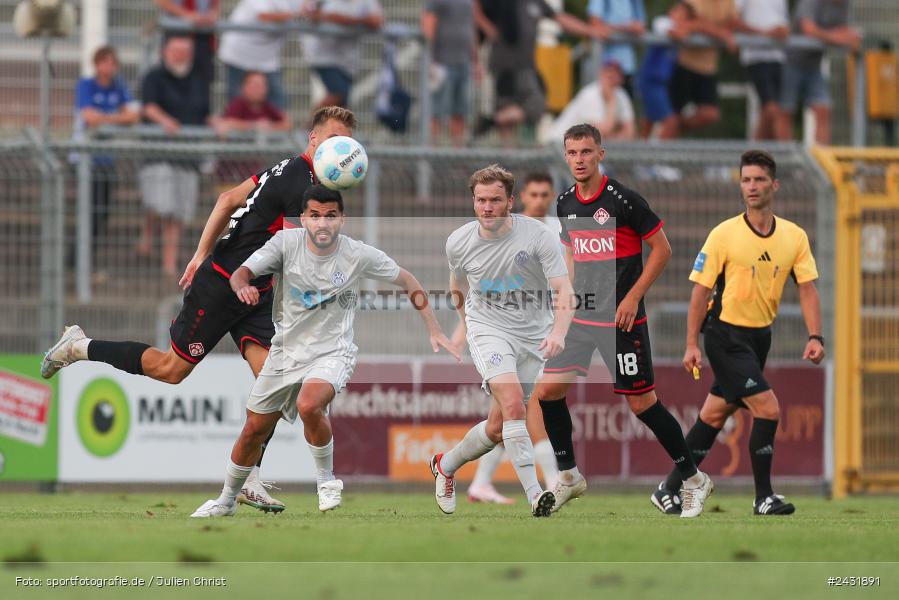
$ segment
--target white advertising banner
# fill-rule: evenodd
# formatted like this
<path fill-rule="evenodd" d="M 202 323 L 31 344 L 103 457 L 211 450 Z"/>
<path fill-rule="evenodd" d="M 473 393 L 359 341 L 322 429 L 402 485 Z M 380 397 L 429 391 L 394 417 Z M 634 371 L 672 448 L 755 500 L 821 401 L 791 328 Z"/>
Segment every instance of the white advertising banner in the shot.
<path fill-rule="evenodd" d="M 253 382 L 252 372 L 240 356 L 211 356 L 200 363 L 182 383 L 173 385 L 119 371 L 103 363 L 79 362 L 60 372 L 60 412 L 59 477 L 60 481 L 113 482 L 222 482 L 230 451 L 245 421 L 246 401 Z M 263 479 L 298 482 L 314 481 L 314 466 L 304 439 L 300 421 L 293 425 L 281 420 L 266 452 L 262 469 Z"/>

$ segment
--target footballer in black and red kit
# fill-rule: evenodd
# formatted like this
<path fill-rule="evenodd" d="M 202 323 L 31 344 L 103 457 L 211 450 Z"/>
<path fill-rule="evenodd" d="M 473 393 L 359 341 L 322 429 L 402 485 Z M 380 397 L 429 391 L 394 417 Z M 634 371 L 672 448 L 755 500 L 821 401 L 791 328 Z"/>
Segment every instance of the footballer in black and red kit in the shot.
<path fill-rule="evenodd" d="M 585 375 L 589 369 L 593 351 L 598 348 L 611 374 L 615 376 L 615 393 L 638 394 L 653 390 L 654 382 L 649 335 L 643 299 L 639 300 L 637 312 L 630 332 L 617 328 L 615 321 L 616 308 L 643 272 L 643 241 L 661 230 L 663 223 L 640 195 L 614 180 L 604 176 L 598 192 L 592 198 L 583 198 L 575 185 L 558 197 L 557 214 L 560 221 L 562 243 L 570 249 L 574 263 L 574 288 L 578 298 L 578 307 L 566 340 L 566 349 L 546 364 L 545 372 L 575 371 Z"/>
<path fill-rule="evenodd" d="M 231 290 L 229 283 L 231 273 L 284 226 L 284 218 L 299 217 L 303 192 L 317 182 L 310 159 L 306 154 L 285 160 L 251 177 L 255 185 L 244 206 L 231 215 L 228 232 L 217 242 L 211 256 L 202 263 L 185 295 L 181 311 L 170 327 L 172 349 L 185 361 L 197 364 L 228 332 L 243 355 L 247 343 L 254 343 L 269 349 L 274 330 L 272 319 L 273 280 L 271 275 L 258 278 L 250 282 L 260 291 L 260 302 L 253 306 L 242 303 Z"/>
<path fill-rule="evenodd" d="M 554 490 L 555 510 L 583 494 L 587 488 L 586 480 L 577 468 L 574 452 L 572 419 L 566 401 L 567 392 L 577 376 L 588 374 L 593 352 L 598 349 L 614 380 L 613 391 L 624 395 L 632 412 L 651 430 L 674 464 L 683 481 L 679 498 L 683 506 L 681 517 L 696 517 L 702 513 L 705 499 L 713 489 L 711 479 L 697 469 L 679 424 L 656 395 L 648 327 L 643 297 L 664 269 L 671 255 L 671 250 L 660 219 L 638 193 L 602 173 L 599 166 L 605 155 L 600 131 L 589 123 L 570 127 L 564 134 L 565 161 L 576 183 L 556 200 L 560 234 L 575 295 L 576 311 L 561 353 L 547 361 L 535 394 L 542 410 L 545 429 L 553 447 L 559 470 L 559 480 Z M 644 242 L 650 250 L 644 263 L 643 254 Z"/>

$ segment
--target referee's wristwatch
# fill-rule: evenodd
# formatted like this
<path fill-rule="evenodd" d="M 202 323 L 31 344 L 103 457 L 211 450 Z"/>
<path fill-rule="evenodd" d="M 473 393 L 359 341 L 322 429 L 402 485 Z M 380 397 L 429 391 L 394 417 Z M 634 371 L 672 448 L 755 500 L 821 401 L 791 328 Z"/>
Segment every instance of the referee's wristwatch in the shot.
<path fill-rule="evenodd" d="M 817 340 L 822 346 L 822 348 L 825 344 L 824 336 L 812 334 L 814 335 L 809 335 L 808 339 L 811 340 Z"/>

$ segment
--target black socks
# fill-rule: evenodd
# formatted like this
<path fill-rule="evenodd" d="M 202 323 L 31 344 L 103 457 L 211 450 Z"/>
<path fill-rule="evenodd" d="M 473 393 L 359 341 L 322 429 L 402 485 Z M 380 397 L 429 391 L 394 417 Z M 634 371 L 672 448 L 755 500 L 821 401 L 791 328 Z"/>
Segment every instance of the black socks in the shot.
<path fill-rule="evenodd" d="M 570 413 L 564 397 L 559 400 L 539 400 L 543 415 L 544 426 L 555 454 L 559 470 L 569 470 L 576 466 L 572 439 L 573 427 Z"/>
<path fill-rule="evenodd" d="M 684 438 L 683 433 L 677 421 L 659 400 L 649 408 L 636 416 L 652 430 L 657 439 L 672 459 L 682 479 L 686 479 L 695 475 L 697 471 L 695 463 Z"/>
<path fill-rule="evenodd" d="M 755 482 L 756 499 L 763 499 L 773 494 L 771 483 L 771 474 L 773 459 L 775 436 L 779 421 L 754 417 L 749 440 L 749 447 L 751 463 Z"/>
<path fill-rule="evenodd" d="M 687 434 L 685 438 L 686 443 L 692 454 L 695 465 L 698 467 L 706 457 L 714 442 L 720 430 L 707 424 L 698 418 L 696 422 Z M 680 490 L 683 480 L 678 469 L 672 469 L 672 470 L 665 482 L 665 488 L 676 493 Z"/>
<path fill-rule="evenodd" d="M 88 359 L 92 361 L 105 362 L 120 370 L 133 374 L 140 375 L 144 374 L 141 361 L 142 354 L 151 346 L 138 342 L 118 342 L 91 340 L 88 345 Z"/>

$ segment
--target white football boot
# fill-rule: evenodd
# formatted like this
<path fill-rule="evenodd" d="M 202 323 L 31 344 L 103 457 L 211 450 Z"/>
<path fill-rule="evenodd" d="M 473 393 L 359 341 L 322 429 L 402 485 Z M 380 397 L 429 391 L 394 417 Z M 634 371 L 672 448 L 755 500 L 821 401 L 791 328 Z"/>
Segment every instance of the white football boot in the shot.
<path fill-rule="evenodd" d="M 549 517 L 553 511 L 556 500 L 553 491 L 545 490 L 533 501 L 531 506 L 532 510 L 532 515 L 535 517 Z"/>
<path fill-rule="evenodd" d="M 453 477 L 444 475 L 439 468 L 439 462 L 443 455 L 441 452 L 431 457 L 430 462 L 430 470 L 435 479 L 435 483 L 436 487 L 435 496 L 438 506 L 443 513 L 447 514 L 451 514 L 455 512 L 456 505 L 455 484 Z"/>
<path fill-rule="evenodd" d="M 191 514 L 191 518 L 231 517 L 235 515 L 238 507 L 236 502 L 230 506 L 219 504 L 213 499 L 208 500 Z"/>
<path fill-rule="evenodd" d="M 78 325 L 74 325 L 65 328 L 63 335 L 45 354 L 41 364 L 41 376 L 46 379 L 50 378 L 61 369 L 80 359 L 73 357 L 73 346 L 75 342 L 85 339 L 86 335 Z"/>
<path fill-rule="evenodd" d="M 343 480 L 335 479 L 318 485 L 319 506 L 319 510 L 323 512 L 337 508 L 341 505 L 341 495 L 343 488 Z"/>
<path fill-rule="evenodd" d="M 246 481 L 237 497 L 238 503 L 247 505 L 267 513 L 269 512 L 280 513 L 286 508 L 285 504 L 279 500 L 272 497 L 267 490 L 272 489 L 279 489 L 270 482 L 260 480 L 258 474 L 258 470 L 254 469 Z"/>
<path fill-rule="evenodd" d="M 705 500 L 712 494 L 714 487 L 712 480 L 708 475 L 698 470 L 698 474 L 702 476 L 702 481 L 697 487 L 688 487 L 686 480 L 680 490 L 681 504 L 681 518 L 692 518 L 697 517 L 703 512 Z"/>
<path fill-rule="evenodd" d="M 515 503 L 515 499 L 507 497 L 498 492 L 492 484 L 476 484 L 472 483 L 467 490 L 467 497 L 469 502 L 474 503 L 480 502 L 485 503 L 490 503 L 507 505 Z"/>
<path fill-rule="evenodd" d="M 581 496 L 586 492 L 587 486 L 586 480 L 581 474 L 580 478 L 570 482 L 565 482 L 561 476 L 553 491 L 555 499 L 555 503 L 552 508 L 552 512 L 558 511 L 564 504 Z"/>

